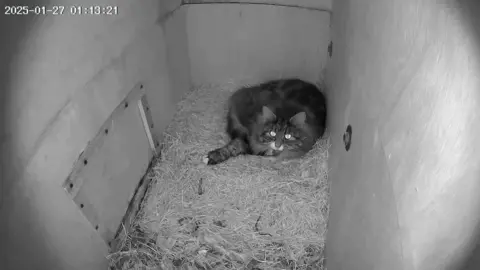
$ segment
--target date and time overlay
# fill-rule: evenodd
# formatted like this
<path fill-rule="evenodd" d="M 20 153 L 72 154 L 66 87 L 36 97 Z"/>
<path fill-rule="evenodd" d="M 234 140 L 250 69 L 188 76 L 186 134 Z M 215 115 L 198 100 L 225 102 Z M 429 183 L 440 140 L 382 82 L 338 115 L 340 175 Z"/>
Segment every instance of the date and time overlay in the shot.
<path fill-rule="evenodd" d="M 4 15 L 11 16 L 41 15 L 118 15 L 119 11 L 118 6 L 108 5 L 74 5 L 64 6 L 60 5 L 48 6 L 36 5 L 38 6 L 12 5 L 8 5 L 4 7 Z"/>

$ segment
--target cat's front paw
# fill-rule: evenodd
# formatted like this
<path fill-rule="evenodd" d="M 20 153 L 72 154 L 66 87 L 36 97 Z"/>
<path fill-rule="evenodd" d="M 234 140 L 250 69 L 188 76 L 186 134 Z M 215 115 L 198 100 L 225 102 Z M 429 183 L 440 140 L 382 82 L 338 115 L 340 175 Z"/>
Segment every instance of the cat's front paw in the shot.
<path fill-rule="evenodd" d="M 222 162 L 226 160 L 224 156 L 224 155 L 220 149 L 215 149 L 217 150 L 210 151 L 207 155 L 203 157 L 202 162 L 207 165 L 215 165 Z"/>

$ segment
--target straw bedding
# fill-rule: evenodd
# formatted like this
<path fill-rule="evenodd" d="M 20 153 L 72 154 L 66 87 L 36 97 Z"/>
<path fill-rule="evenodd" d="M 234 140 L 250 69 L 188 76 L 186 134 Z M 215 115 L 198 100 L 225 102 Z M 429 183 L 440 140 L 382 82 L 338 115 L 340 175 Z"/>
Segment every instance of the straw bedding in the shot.
<path fill-rule="evenodd" d="M 226 99 L 238 86 L 227 84 L 223 85 L 207 85 L 196 88 L 179 103 L 176 115 L 165 133 L 162 156 L 153 166 L 149 176 L 154 179 L 135 224 L 135 229 L 123 242 L 123 248 L 109 257 L 113 265 L 120 269 L 323 269 L 323 254 L 329 205 L 329 198 L 327 178 L 328 139 L 323 139 L 302 159 L 281 163 L 272 163 L 258 156 L 241 156 L 215 166 L 207 166 L 201 163 L 202 157 L 209 151 L 224 144 L 228 139 L 225 130 Z"/>

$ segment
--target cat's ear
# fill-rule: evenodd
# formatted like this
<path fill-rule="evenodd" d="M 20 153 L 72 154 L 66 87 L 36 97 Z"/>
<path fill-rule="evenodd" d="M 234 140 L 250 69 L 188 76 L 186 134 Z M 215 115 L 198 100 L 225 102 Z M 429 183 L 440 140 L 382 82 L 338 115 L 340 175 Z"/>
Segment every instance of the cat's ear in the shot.
<path fill-rule="evenodd" d="M 264 121 L 272 121 L 276 119 L 276 115 L 266 106 L 263 106 L 262 109 L 262 114 L 261 116 Z"/>
<path fill-rule="evenodd" d="M 304 112 L 300 112 L 290 118 L 290 123 L 296 126 L 301 126 L 305 123 L 306 119 L 306 113 Z"/>

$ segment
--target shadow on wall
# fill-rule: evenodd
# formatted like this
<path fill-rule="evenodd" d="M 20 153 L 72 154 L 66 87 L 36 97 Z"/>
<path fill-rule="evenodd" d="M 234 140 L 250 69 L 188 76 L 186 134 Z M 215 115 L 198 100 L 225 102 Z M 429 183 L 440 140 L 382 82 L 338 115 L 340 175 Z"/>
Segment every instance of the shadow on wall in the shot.
<path fill-rule="evenodd" d="M 474 40 L 477 47 L 477 53 L 480 53 L 480 17 L 478 16 L 480 13 L 480 1 L 476 0 L 457 0 L 456 4 L 462 15 L 464 25 L 469 29 L 470 35 Z M 452 269 L 465 270 L 475 270 L 480 269 L 480 224 L 477 224 L 477 230 L 476 237 L 475 241 L 471 241 L 475 244 L 474 245 L 470 254 L 467 254 L 465 260 L 462 264 L 452 267 Z"/>
<path fill-rule="evenodd" d="M 16 120 L 15 115 L 12 115 L 12 100 L 14 97 L 13 80 L 15 65 L 23 43 L 28 35 L 31 28 L 35 21 L 35 15 L 28 15 L 24 16 L 16 15 L 5 15 L 6 8 L 10 6 L 17 6 L 25 4 L 24 1 L 12 0 L 0 0 L 2 10 L 0 16 L 0 35 L 1 39 L 0 48 L 0 144 L 0 219 L 0 240 L 0 268 L 5 269 L 9 269 L 6 260 L 6 250 L 10 248 L 5 245 L 11 241 L 5 239 L 19 236 L 12 235 L 7 231 L 8 225 L 11 221 L 8 212 L 15 200 L 21 200 L 21 198 L 12 198 L 11 196 L 14 185 L 19 184 L 20 174 L 24 166 L 15 152 L 13 145 L 16 135 L 11 128 L 11 122 Z M 35 213 L 23 213 L 24 219 L 30 219 Z M 46 5 L 46 2 L 38 1 L 35 5 Z M 16 254 L 21 254 L 21 250 L 12 252 Z M 47 257 L 42 260 L 49 260 Z M 24 258 L 26 261 L 30 258 Z"/>

